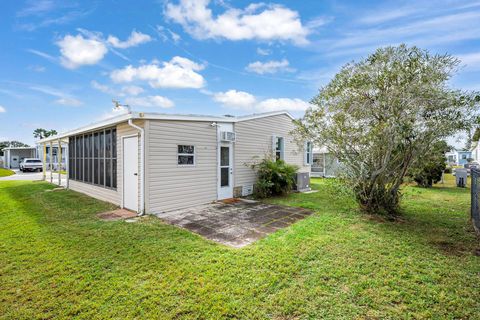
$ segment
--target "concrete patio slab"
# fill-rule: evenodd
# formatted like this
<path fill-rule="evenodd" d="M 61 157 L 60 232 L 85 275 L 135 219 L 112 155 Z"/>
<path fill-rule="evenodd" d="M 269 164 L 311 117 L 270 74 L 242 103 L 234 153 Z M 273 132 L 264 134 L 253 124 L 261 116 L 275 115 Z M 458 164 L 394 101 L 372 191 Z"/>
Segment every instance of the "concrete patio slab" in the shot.
<path fill-rule="evenodd" d="M 252 201 L 244 201 L 240 199 L 228 200 L 230 201 L 217 202 L 205 205 L 158 214 L 156 216 L 165 222 L 172 225 L 178 226 L 198 234 L 206 238 L 229 246 L 240 248 L 252 243 L 279 229 L 284 228 L 312 214 L 314 212 L 307 209 L 275 205 Z"/>

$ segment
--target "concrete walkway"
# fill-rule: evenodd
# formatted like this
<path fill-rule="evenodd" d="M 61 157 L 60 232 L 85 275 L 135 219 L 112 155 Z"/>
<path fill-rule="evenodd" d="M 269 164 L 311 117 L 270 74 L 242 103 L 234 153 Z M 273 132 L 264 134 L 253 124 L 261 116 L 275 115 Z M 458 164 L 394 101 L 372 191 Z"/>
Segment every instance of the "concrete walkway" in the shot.
<path fill-rule="evenodd" d="M 26 181 L 38 181 L 43 180 L 43 176 L 42 172 L 22 172 L 18 169 L 14 169 L 12 170 L 16 173 L 13 175 L 9 176 L 0 178 L 0 181 L 17 181 L 21 180 Z M 53 183 L 58 185 L 58 175 L 57 173 L 53 173 Z M 66 186 L 66 176 L 62 174 L 61 185 L 62 186 Z M 46 171 L 46 181 L 49 182 L 51 181 L 50 178 L 52 174 L 49 170 L 47 173 Z"/>
<path fill-rule="evenodd" d="M 240 248 L 252 243 L 279 229 L 284 228 L 312 214 L 311 210 L 295 207 L 272 205 L 254 201 L 237 200 L 230 202 L 217 202 L 209 204 L 156 215 L 167 223 L 178 226 L 198 234 L 208 239 L 230 246 Z"/>

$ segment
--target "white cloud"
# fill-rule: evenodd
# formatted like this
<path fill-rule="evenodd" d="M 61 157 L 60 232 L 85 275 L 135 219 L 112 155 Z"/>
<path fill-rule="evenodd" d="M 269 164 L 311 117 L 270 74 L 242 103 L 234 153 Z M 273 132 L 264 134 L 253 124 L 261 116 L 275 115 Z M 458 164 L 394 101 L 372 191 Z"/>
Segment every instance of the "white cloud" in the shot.
<path fill-rule="evenodd" d="M 93 80 L 92 82 L 91 80 L 91 86 L 95 89 L 101 92 L 108 94 L 112 96 L 118 96 L 122 97 L 127 95 L 134 96 L 144 92 L 144 89 L 141 87 L 132 85 L 128 86 L 124 86 L 118 90 L 110 87 L 110 86 L 99 83 L 97 81 Z"/>
<path fill-rule="evenodd" d="M 121 115 L 126 114 L 129 112 L 128 109 L 122 106 L 119 106 L 119 108 L 115 108 L 111 109 L 111 111 L 103 113 L 98 119 L 99 121 L 104 120 Z"/>
<path fill-rule="evenodd" d="M 257 54 L 264 56 L 267 56 L 271 54 L 273 52 L 269 49 L 257 48 L 257 51 L 256 49 Z"/>
<path fill-rule="evenodd" d="M 272 98 L 261 101 L 256 108 L 260 111 L 266 112 L 271 111 L 285 110 L 292 111 L 305 111 L 311 105 L 305 101 L 300 99 L 280 98 L 276 99 Z"/>
<path fill-rule="evenodd" d="M 278 61 L 273 60 L 265 62 L 263 62 L 257 61 L 249 64 L 245 69 L 250 72 L 253 72 L 259 74 L 271 74 L 279 72 L 292 72 L 296 70 L 294 69 L 289 67 L 289 61 L 285 59 Z"/>
<path fill-rule="evenodd" d="M 252 107 L 256 102 L 256 98 L 251 94 L 246 92 L 234 90 L 229 90 L 225 92 L 219 92 L 214 94 L 213 97 L 214 100 L 226 106 L 235 108 L 248 109 Z"/>
<path fill-rule="evenodd" d="M 208 8 L 210 0 L 180 0 L 178 4 L 167 3 L 165 15 L 172 20 L 182 25 L 185 31 L 198 39 L 210 39 L 215 38 L 233 40 L 249 40 L 253 39 L 257 40 L 268 41 L 276 40 L 281 41 L 289 41 L 300 46 L 308 43 L 307 36 L 309 32 L 308 28 L 302 25 L 298 12 L 280 5 L 251 4 L 244 9 L 230 8 L 216 17 L 212 14 L 212 10 Z"/>
<path fill-rule="evenodd" d="M 234 90 L 229 90 L 225 92 L 220 92 L 213 94 L 213 100 L 220 103 L 226 107 L 251 111 L 262 112 L 285 110 L 297 112 L 305 111 L 310 105 L 309 103 L 301 99 L 281 98 L 273 98 L 267 99 L 257 102 L 259 100 L 253 95 L 246 92 Z"/>
<path fill-rule="evenodd" d="M 461 60 L 461 65 L 466 65 L 467 71 L 476 70 L 480 69 L 480 52 L 475 52 L 477 53 L 472 53 L 460 55 L 456 56 Z"/>
<path fill-rule="evenodd" d="M 28 88 L 35 91 L 43 93 L 47 95 L 52 96 L 58 98 L 58 99 L 54 101 L 55 103 L 67 106 L 79 106 L 83 104 L 84 103 L 70 94 L 54 88 L 48 86 L 38 85 L 29 85 Z"/>
<path fill-rule="evenodd" d="M 0 113 L 5 113 L 6 112 L 6 108 L 0 105 Z"/>
<path fill-rule="evenodd" d="M 69 97 L 63 97 L 54 101 L 56 102 L 54 103 L 60 104 L 66 106 L 74 106 L 74 107 L 82 105 L 83 103 L 79 100 L 75 98 Z"/>
<path fill-rule="evenodd" d="M 134 85 L 130 86 L 125 86 L 121 88 L 122 92 L 126 94 L 135 96 L 140 94 L 144 92 L 144 90 L 143 88 L 138 86 L 133 86 Z"/>
<path fill-rule="evenodd" d="M 29 67 L 28 65 L 28 70 L 34 71 L 35 72 L 39 72 L 39 73 L 47 71 L 45 70 L 47 69 L 43 66 L 35 65 L 30 65 Z"/>
<path fill-rule="evenodd" d="M 126 103 L 131 106 L 134 107 L 151 107 L 170 108 L 174 106 L 174 102 L 167 98 L 162 96 L 156 95 L 155 96 L 137 97 L 131 97 L 126 99 Z"/>
<path fill-rule="evenodd" d="M 68 68 L 73 69 L 77 68 L 83 65 L 94 65 L 103 59 L 108 50 L 105 44 L 100 40 L 96 38 L 85 38 L 80 34 L 75 36 L 67 35 L 56 44 L 60 47 L 60 50 L 62 55 L 61 60 L 62 65 Z"/>
<path fill-rule="evenodd" d="M 104 93 L 112 95 L 115 95 L 116 93 L 113 89 L 106 85 L 98 83 L 98 82 L 94 80 L 92 81 L 91 82 L 91 86 L 95 89 Z"/>
<path fill-rule="evenodd" d="M 144 43 L 150 42 L 152 39 L 150 35 L 144 34 L 140 32 L 133 30 L 130 35 L 129 38 L 125 41 L 120 41 L 117 37 L 110 35 L 108 37 L 107 42 L 114 47 L 117 48 L 123 49 L 137 46 Z"/>
<path fill-rule="evenodd" d="M 118 83 L 123 82 L 130 82 L 138 80 L 143 81 L 147 81 L 151 87 L 156 88 L 200 88 L 205 85 L 205 81 L 202 75 L 196 72 L 203 69 L 205 67 L 186 58 L 176 56 L 168 62 L 164 62 L 160 65 L 155 62 L 137 67 L 130 65 L 122 69 L 118 69 L 113 71 L 110 76 L 113 81 Z"/>

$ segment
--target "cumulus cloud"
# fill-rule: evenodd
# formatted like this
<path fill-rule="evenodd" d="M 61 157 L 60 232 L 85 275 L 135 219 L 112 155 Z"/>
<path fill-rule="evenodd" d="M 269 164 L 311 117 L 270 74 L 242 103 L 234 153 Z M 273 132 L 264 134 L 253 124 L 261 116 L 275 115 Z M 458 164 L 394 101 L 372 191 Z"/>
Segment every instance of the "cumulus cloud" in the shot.
<path fill-rule="evenodd" d="M 245 68 L 247 71 L 263 75 L 264 74 L 273 74 L 279 72 L 292 72 L 296 70 L 289 67 L 289 61 L 285 59 L 278 61 L 273 60 L 265 62 L 258 61 L 251 63 Z"/>
<path fill-rule="evenodd" d="M 311 105 L 305 101 L 300 99 L 282 98 L 276 99 L 272 98 L 261 101 L 257 106 L 257 109 L 264 112 L 273 111 L 283 110 L 294 111 L 305 111 Z"/>
<path fill-rule="evenodd" d="M 284 110 L 299 112 L 304 111 L 311 105 L 307 102 L 301 99 L 281 98 L 271 98 L 260 101 L 252 94 L 246 92 L 234 90 L 227 90 L 229 91 L 214 93 L 213 96 L 213 100 L 220 103 L 226 107 L 236 109 L 240 109 L 259 112 L 266 112 Z"/>
<path fill-rule="evenodd" d="M 256 102 L 256 98 L 251 94 L 246 92 L 234 90 L 227 90 L 229 91 L 215 93 L 213 96 L 214 101 L 218 102 L 226 106 L 236 108 L 244 109 L 248 109 L 252 107 Z"/>
<path fill-rule="evenodd" d="M 115 70 L 110 74 L 110 78 L 117 83 L 137 81 L 147 81 L 151 87 L 156 88 L 201 88 L 205 85 L 205 81 L 202 75 L 197 72 L 203 70 L 204 66 L 196 63 L 186 58 L 176 56 L 170 60 L 171 61 L 159 63 L 155 61 L 149 64 L 142 65 L 138 67 L 134 67 L 130 64 L 124 68 Z"/>
<path fill-rule="evenodd" d="M 257 48 L 257 51 L 256 49 L 257 54 L 264 56 L 267 56 L 271 54 L 273 52 L 269 49 Z"/>
<path fill-rule="evenodd" d="M 67 35 L 56 43 L 60 48 L 62 65 L 70 69 L 74 69 L 84 65 L 93 65 L 101 61 L 108 51 L 107 47 L 101 40 L 94 38 L 85 38 L 83 35 L 79 34 L 75 36 Z"/>
<path fill-rule="evenodd" d="M 56 100 L 55 99 L 55 103 L 66 106 L 74 106 L 74 107 L 82 105 L 83 103 L 79 100 L 75 98 L 71 97 L 62 97 Z"/>
<path fill-rule="evenodd" d="M 171 20 L 182 25 L 185 31 L 198 39 L 210 39 L 247 40 L 253 39 L 267 41 L 289 41 L 297 45 L 303 45 L 308 43 L 307 36 L 309 32 L 308 28 L 302 24 L 298 12 L 290 9 L 281 5 L 252 4 L 243 9 L 230 8 L 216 17 L 208 7 L 210 0 L 180 0 L 178 4 L 167 3 L 165 14 Z"/>
<path fill-rule="evenodd" d="M 128 39 L 125 41 L 120 41 L 119 38 L 115 37 L 116 36 L 109 35 L 107 39 L 107 42 L 114 47 L 117 48 L 123 49 L 137 46 L 144 43 L 150 42 L 152 39 L 150 35 L 144 34 L 140 32 L 133 30 L 130 35 Z"/>
<path fill-rule="evenodd" d="M 0 113 L 5 113 L 6 112 L 6 108 L 0 105 Z"/>
<path fill-rule="evenodd" d="M 144 92 L 144 89 L 141 87 L 132 85 L 128 86 L 124 86 L 118 89 L 116 89 L 104 84 L 102 84 L 94 80 L 92 81 L 91 82 L 91 86 L 95 89 L 101 92 L 108 94 L 112 96 L 118 96 L 122 97 L 127 95 L 132 96 L 136 96 Z"/>
<path fill-rule="evenodd" d="M 126 103 L 132 106 L 133 107 L 151 107 L 170 108 L 174 106 L 174 102 L 167 98 L 162 96 L 156 95 L 152 96 L 140 97 L 131 97 L 126 99 Z"/>

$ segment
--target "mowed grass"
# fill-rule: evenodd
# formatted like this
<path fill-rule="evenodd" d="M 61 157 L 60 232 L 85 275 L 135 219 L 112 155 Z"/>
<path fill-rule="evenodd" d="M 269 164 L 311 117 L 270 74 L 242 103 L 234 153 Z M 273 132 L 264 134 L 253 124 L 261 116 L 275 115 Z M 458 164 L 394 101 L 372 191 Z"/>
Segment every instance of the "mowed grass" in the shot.
<path fill-rule="evenodd" d="M 13 175 L 16 173 L 13 171 L 8 169 L 2 168 L 0 168 L 0 177 L 4 177 Z"/>
<path fill-rule="evenodd" d="M 317 193 L 299 194 L 269 200 L 273 202 L 310 208 L 317 213 L 244 249 L 233 249 L 207 241 L 191 233 L 162 223 L 153 216 L 136 223 L 99 221 L 96 214 L 114 207 L 72 191 L 51 191 L 53 186 L 43 182 L 0 181 L 0 317 L 10 319 L 60 318 L 100 319 L 110 318 L 201 319 L 241 318 L 246 319 L 428 319 L 480 319 L 480 258 L 473 254 L 479 243 L 469 223 L 469 190 L 454 188 L 450 176 L 447 184 L 430 189 L 406 187 L 403 202 L 403 219 L 393 222 L 358 214 L 355 204 L 349 196 L 339 192 L 332 180 L 312 180 Z"/>

